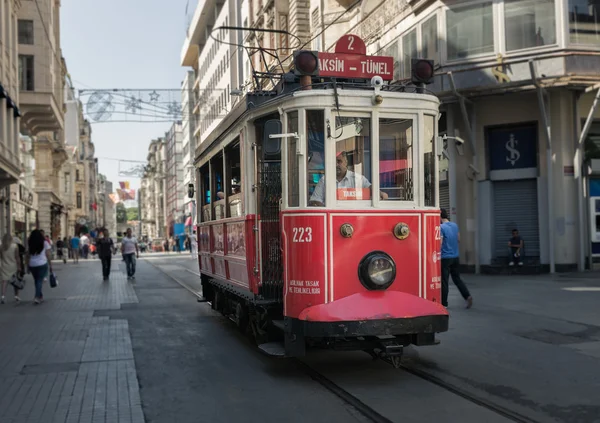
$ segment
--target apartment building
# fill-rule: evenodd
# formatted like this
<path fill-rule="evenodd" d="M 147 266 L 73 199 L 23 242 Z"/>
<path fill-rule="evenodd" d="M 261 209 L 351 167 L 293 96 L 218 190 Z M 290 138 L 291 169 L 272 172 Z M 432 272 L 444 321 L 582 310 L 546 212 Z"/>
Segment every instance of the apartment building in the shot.
<path fill-rule="evenodd" d="M 185 219 L 185 225 L 187 233 L 191 233 L 192 227 L 195 223 L 195 217 L 196 213 L 195 206 L 195 199 L 187 197 L 188 184 L 195 184 L 194 160 L 195 158 L 195 141 L 194 137 L 195 123 L 195 119 L 192 119 L 194 106 L 194 100 L 193 86 L 195 78 L 193 71 L 187 71 L 184 79 L 182 83 L 182 112 L 183 116 L 182 123 L 182 148 L 183 160 L 182 164 L 183 174 L 183 183 L 181 189 L 183 193 L 183 211 Z"/>
<path fill-rule="evenodd" d="M 461 261 L 474 271 L 494 271 L 508 263 L 507 245 L 512 229 L 518 229 L 525 242 L 526 263 L 541 271 L 582 270 L 600 258 L 600 229 L 596 202 L 600 203 L 600 110 L 596 108 L 600 94 L 600 2 L 583 0 L 415 1 L 364 1 L 354 8 L 349 5 L 338 23 L 314 28 L 326 28 L 322 48 L 329 51 L 344 32 L 358 35 L 366 42 L 369 54 L 395 56 L 396 79 L 401 82 L 410 78 L 410 58 L 433 58 L 437 68 L 435 82 L 427 87 L 443 101 L 439 132 L 447 135 L 446 158 L 441 164 L 439 199 L 462 229 L 461 244 Z M 318 3 L 314 0 L 311 12 L 321 14 Z M 339 1 L 335 11 L 345 7 Z"/>
<path fill-rule="evenodd" d="M 183 223 L 183 203 L 184 199 L 183 180 L 183 160 L 182 137 L 182 122 L 175 122 L 165 136 L 166 160 L 166 198 L 167 214 L 166 216 L 169 236 L 174 236 L 174 223 Z"/>
<path fill-rule="evenodd" d="M 168 228 L 165 217 L 167 216 L 167 202 L 165 197 L 167 176 L 166 173 L 166 144 L 164 138 L 159 138 L 151 141 L 148 150 L 146 170 L 141 182 L 141 187 L 140 196 L 142 203 L 141 215 L 142 229 L 142 235 L 146 236 L 150 239 L 165 238 L 168 233 Z"/>
<path fill-rule="evenodd" d="M 243 79 L 241 67 L 245 53 L 243 49 L 238 49 L 234 46 L 242 41 L 243 34 L 239 31 L 217 28 L 221 27 L 242 25 L 242 0 L 209 0 L 199 2 L 189 27 L 186 39 L 183 46 L 181 60 L 182 66 L 194 68 L 193 97 L 194 105 L 192 111 L 194 121 L 194 144 L 197 149 L 207 135 L 215 128 L 232 107 L 232 101 L 231 92 L 241 87 Z"/>
<path fill-rule="evenodd" d="M 18 14 L 18 59 L 21 119 L 20 131 L 33 139 L 35 163 L 35 187 L 38 197 L 38 213 L 39 227 L 46 230 L 54 239 L 64 235 L 64 224 L 67 211 L 60 197 L 60 168 L 70 158 L 64 143 L 64 89 L 66 72 L 66 65 L 62 57 L 60 46 L 60 3 L 53 0 L 22 1 Z"/>
<path fill-rule="evenodd" d="M 20 157 L 21 144 L 20 139 L 20 123 L 22 111 L 20 109 L 19 68 L 19 60 L 17 52 L 18 38 L 18 18 L 21 2 L 16 0 L 0 1 L 0 15 L 3 19 L 0 23 L 0 235 L 13 230 L 12 223 L 11 198 L 19 199 L 22 191 L 24 201 L 29 199 L 29 189 L 23 192 L 25 188 L 21 180 L 22 167 Z M 18 207 L 20 215 L 25 220 L 25 208 Z M 10 184 L 17 184 L 23 188 L 13 188 L 11 193 Z"/>

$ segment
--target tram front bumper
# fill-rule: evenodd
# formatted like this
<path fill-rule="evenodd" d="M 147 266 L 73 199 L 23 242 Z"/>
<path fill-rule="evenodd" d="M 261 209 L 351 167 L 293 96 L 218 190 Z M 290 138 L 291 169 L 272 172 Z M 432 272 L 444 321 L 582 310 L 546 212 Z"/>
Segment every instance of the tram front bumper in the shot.
<path fill-rule="evenodd" d="M 441 304 L 406 293 L 395 291 L 368 291 L 354 294 L 332 302 L 308 307 L 301 312 L 297 319 L 292 319 L 296 329 L 300 329 L 306 337 L 358 337 L 365 336 L 433 334 L 447 331 L 449 319 L 448 312 Z"/>

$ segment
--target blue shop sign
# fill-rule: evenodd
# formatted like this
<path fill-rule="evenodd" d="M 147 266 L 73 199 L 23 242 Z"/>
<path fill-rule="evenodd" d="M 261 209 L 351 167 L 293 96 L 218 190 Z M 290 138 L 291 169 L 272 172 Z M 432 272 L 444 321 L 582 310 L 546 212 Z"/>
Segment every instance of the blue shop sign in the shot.
<path fill-rule="evenodd" d="M 503 170 L 533 168 L 537 168 L 537 129 L 535 125 L 529 125 L 527 126 L 493 128 L 488 128 L 487 133 L 489 157 L 490 157 L 490 170 Z"/>

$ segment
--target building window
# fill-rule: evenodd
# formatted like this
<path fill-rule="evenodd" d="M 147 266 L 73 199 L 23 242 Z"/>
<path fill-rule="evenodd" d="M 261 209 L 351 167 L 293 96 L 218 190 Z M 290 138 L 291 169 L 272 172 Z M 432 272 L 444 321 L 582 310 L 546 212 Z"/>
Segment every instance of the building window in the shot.
<path fill-rule="evenodd" d="M 77 192 L 76 195 L 77 208 L 80 209 L 82 208 L 82 194 L 81 192 Z"/>
<path fill-rule="evenodd" d="M 20 91 L 34 91 L 34 55 L 19 55 L 19 71 Z"/>
<path fill-rule="evenodd" d="M 417 33 L 416 29 L 415 29 L 402 37 L 402 53 L 404 74 L 403 75 L 404 78 L 410 78 L 411 74 L 411 69 L 412 63 L 410 59 L 417 58 L 418 54 L 417 45 Z"/>
<path fill-rule="evenodd" d="M 569 22 L 570 42 L 575 44 L 600 45 L 600 0 L 569 0 Z"/>
<path fill-rule="evenodd" d="M 490 53 L 494 52 L 494 30 L 493 23 L 492 2 L 491 2 L 453 9 L 446 12 L 447 28 L 447 44 L 448 60 L 454 60 Z"/>
<path fill-rule="evenodd" d="M 70 191 L 70 184 L 71 180 L 70 177 L 70 173 L 65 173 L 64 176 L 64 184 L 65 192 L 67 195 Z"/>
<path fill-rule="evenodd" d="M 554 0 L 505 0 L 504 6 L 505 16 L 506 50 L 510 51 L 553 44 L 556 42 L 556 33 L 555 10 Z"/>
<path fill-rule="evenodd" d="M 437 14 L 423 23 L 421 29 L 422 42 L 421 45 L 421 57 L 439 62 L 439 50 L 438 31 Z"/>
<path fill-rule="evenodd" d="M 18 20 L 18 40 L 19 44 L 26 44 L 30 45 L 34 44 L 34 33 L 33 20 Z"/>
<path fill-rule="evenodd" d="M 77 168 L 76 173 L 76 181 L 80 181 L 80 172 Z"/>

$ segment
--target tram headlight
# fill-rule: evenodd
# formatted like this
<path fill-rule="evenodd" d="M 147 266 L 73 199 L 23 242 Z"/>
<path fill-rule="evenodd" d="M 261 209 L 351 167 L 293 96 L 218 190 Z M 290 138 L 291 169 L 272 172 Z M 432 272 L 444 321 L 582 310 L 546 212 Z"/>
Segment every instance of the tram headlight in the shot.
<path fill-rule="evenodd" d="M 358 269 L 359 279 L 363 285 L 370 290 L 382 290 L 386 289 L 394 282 L 396 274 L 396 266 L 392 258 L 384 252 L 380 251 L 375 251 L 366 255 L 361 261 Z"/>

